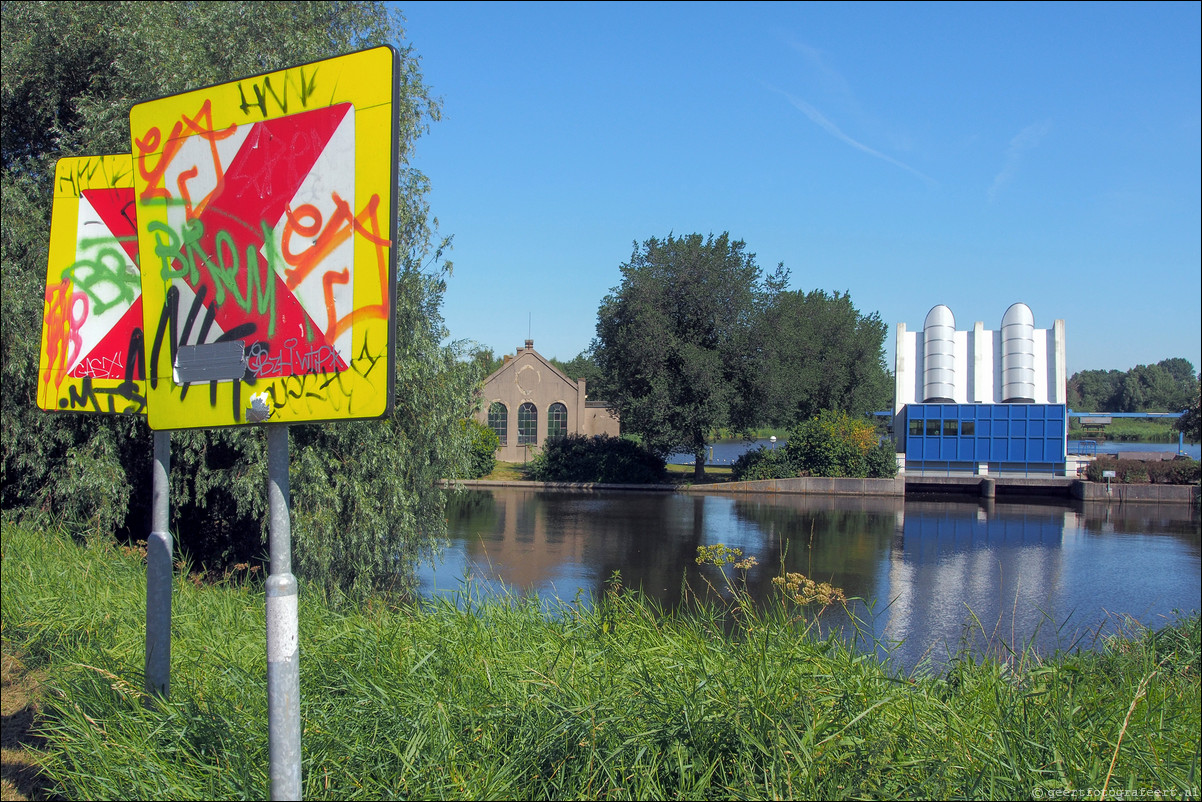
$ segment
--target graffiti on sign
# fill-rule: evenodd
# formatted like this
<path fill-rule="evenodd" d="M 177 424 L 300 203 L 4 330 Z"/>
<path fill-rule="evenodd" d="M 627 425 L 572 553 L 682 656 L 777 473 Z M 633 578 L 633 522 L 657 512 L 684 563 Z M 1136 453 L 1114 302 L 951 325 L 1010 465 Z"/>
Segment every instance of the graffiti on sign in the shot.
<path fill-rule="evenodd" d="M 143 346 L 143 313 L 138 259 L 132 158 L 124 155 L 61 158 L 56 167 L 36 404 L 44 410 L 120 414 L 144 414 L 146 406 L 146 376 Z"/>
<path fill-rule="evenodd" d="M 391 405 L 394 286 L 394 230 L 396 54 L 383 47 L 145 103 L 130 111 L 148 373 L 149 423 L 155 430 L 255 423 L 261 415 L 246 416 L 253 396 L 267 399 L 273 423 L 380 417 Z"/>

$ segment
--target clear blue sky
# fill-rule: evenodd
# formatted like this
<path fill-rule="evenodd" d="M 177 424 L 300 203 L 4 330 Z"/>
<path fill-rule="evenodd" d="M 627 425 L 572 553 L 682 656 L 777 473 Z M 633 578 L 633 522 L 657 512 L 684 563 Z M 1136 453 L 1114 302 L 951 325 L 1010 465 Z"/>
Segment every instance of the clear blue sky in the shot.
<path fill-rule="evenodd" d="M 452 336 L 511 354 L 530 334 L 543 355 L 569 359 L 590 345 L 600 301 L 615 286 L 636 242 L 671 234 L 727 232 L 744 241 L 766 273 L 782 262 L 792 271 L 792 289 L 848 292 L 861 313 L 878 313 L 891 330 L 885 346 L 891 365 L 895 323 L 917 329 L 933 305 L 948 304 L 961 330 L 980 320 L 995 330 L 1010 303 L 1027 302 L 1040 329 L 1066 320 L 1069 371 L 1131 367 L 1179 356 L 1202 368 L 1202 216 L 1200 3 L 843 4 L 539 4 L 401 3 L 426 79 L 444 103 L 444 117 L 418 143 L 414 162 L 432 181 L 432 210 L 455 243 L 444 314 Z"/>

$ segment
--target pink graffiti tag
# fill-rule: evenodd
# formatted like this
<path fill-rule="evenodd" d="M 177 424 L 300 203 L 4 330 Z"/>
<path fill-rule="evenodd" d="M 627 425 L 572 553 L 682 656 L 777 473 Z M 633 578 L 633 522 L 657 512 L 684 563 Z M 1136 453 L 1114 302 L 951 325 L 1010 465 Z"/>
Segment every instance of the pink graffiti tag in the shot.
<path fill-rule="evenodd" d="M 69 365 L 79 357 L 83 344 L 80 329 L 87 319 L 89 311 L 88 296 L 82 292 L 74 292 L 70 279 L 64 279 L 59 284 L 48 286 L 45 295 L 45 319 L 47 369 L 43 380 L 48 384 L 53 378 L 56 391 L 65 377 Z"/>

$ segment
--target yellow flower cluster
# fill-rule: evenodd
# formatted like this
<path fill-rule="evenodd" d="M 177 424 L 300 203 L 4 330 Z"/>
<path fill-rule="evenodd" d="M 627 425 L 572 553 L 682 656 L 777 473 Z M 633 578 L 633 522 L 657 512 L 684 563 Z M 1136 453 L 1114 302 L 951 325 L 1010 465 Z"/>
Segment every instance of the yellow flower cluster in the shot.
<path fill-rule="evenodd" d="M 826 582 L 817 583 L 800 573 L 789 573 L 784 576 L 773 578 L 773 584 L 780 588 L 787 598 L 798 604 L 808 604 L 817 602 L 826 605 L 838 602 L 846 602 L 845 594 L 841 588 L 837 588 Z"/>
<path fill-rule="evenodd" d="M 723 544 L 717 544 L 713 546 L 702 546 L 697 548 L 698 554 L 696 561 L 697 565 L 711 564 L 717 566 L 728 564 L 733 564 L 736 569 L 746 570 L 757 564 L 757 559 L 753 556 L 744 557 L 741 549 L 728 547 Z"/>
<path fill-rule="evenodd" d="M 854 419 L 845 413 L 831 413 L 826 417 L 821 419 L 819 425 L 830 440 L 846 442 L 860 454 L 867 454 L 876 444 L 878 439 L 875 428 L 869 423 Z"/>

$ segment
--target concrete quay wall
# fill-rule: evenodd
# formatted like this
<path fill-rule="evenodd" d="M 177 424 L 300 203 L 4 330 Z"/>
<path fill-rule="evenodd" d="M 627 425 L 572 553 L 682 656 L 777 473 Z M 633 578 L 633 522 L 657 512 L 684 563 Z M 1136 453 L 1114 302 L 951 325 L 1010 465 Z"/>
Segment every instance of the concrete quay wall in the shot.
<path fill-rule="evenodd" d="M 680 489 L 688 491 L 712 493 L 759 493 L 782 494 L 872 496 L 904 496 L 906 487 L 904 478 L 900 476 L 894 479 L 878 479 L 803 477 L 699 485 Z"/>
<path fill-rule="evenodd" d="M 1108 501 L 1124 503 L 1177 503 L 1198 505 L 1201 488 L 1197 485 L 1129 484 L 1110 484 L 1082 481 L 1075 481 L 1072 488 L 1072 498 L 1088 501 Z"/>
<path fill-rule="evenodd" d="M 784 479 L 690 485 L 660 484 L 624 484 L 512 481 L 467 480 L 443 481 L 444 486 L 483 488 L 516 487 L 549 490 L 582 491 L 619 490 L 706 493 L 748 493 L 870 496 L 905 496 L 905 480 L 900 476 L 896 479 L 862 479 L 803 477 Z"/>

